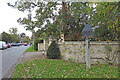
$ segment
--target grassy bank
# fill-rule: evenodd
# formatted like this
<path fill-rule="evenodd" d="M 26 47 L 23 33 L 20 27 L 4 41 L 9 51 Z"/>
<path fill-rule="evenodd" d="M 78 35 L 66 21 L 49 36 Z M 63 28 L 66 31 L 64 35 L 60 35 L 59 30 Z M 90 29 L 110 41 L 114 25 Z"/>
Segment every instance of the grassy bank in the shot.
<path fill-rule="evenodd" d="M 34 46 L 30 46 L 25 52 L 39 52 L 34 49 Z"/>
<path fill-rule="evenodd" d="M 118 66 L 102 65 L 91 65 L 91 69 L 87 70 L 85 64 L 84 64 L 69 62 L 63 60 L 59 60 L 45 59 L 41 59 L 39 60 L 29 61 L 22 64 L 18 64 L 16 67 L 16 68 L 12 77 L 15 78 L 118 78 Z"/>

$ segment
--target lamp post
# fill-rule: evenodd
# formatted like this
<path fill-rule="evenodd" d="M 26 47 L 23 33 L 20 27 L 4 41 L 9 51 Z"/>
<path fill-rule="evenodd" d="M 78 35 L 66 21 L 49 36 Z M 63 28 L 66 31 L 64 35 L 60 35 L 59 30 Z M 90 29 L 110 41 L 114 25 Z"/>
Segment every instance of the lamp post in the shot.
<path fill-rule="evenodd" d="M 89 48 L 89 37 L 92 37 L 93 35 L 93 31 L 91 27 L 87 22 L 86 24 L 82 31 L 83 37 L 87 38 L 86 39 L 86 68 L 89 69 L 90 67 L 90 61 Z"/>

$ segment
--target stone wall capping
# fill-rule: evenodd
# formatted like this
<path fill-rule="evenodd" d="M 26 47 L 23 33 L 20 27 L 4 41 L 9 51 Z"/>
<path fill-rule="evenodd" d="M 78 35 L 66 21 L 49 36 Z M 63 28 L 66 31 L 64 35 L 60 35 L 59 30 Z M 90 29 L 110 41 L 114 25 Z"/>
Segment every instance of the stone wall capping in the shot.
<path fill-rule="evenodd" d="M 85 44 L 85 41 L 78 41 L 80 42 L 76 41 L 67 41 L 63 42 L 58 42 L 58 44 Z M 120 44 L 120 43 L 116 42 L 118 41 L 114 42 L 110 42 L 102 41 L 101 42 L 93 41 L 95 42 L 91 41 L 90 44 L 102 44 L 100 45 L 105 44 L 114 44 L 112 45 L 116 44 L 114 45 L 119 44 Z"/>
<path fill-rule="evenodd" d="M 108 44 L 115 45 L 113 44 L 117 45 L 120 43 L 114 42 L 109 42 L 111 43 L 103 42 L 98 42 L 100 43 L 95 42 L 91 42 L 89 43 L 94 45 L 95 44 L 102 44 L 100 45 Z"/>

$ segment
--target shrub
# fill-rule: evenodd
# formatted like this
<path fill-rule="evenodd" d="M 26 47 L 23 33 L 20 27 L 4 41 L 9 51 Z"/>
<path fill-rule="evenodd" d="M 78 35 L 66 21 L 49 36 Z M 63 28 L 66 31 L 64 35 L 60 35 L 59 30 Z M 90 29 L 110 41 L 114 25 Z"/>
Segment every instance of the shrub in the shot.
<path fill-rule="evenodd" d="M 47 51 L 47 58 L 50 59 L 60 59 L 61 57 L 60 49 L 59 48 L 56 42 L 54 40 L 49 47 Z"/>

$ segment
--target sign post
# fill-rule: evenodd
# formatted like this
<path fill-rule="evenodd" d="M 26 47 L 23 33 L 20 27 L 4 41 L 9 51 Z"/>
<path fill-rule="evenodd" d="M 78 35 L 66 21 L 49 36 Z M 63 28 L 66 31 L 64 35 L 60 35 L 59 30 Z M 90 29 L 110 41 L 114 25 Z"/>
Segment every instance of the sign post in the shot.
<path fill-rule="evenodd" d="M 89 38 L 86 38 L 86 66 L 89 70 L 90 66 L 90 61 L 89 48 Z"/>
<path fill-rule="evenodd" d="M 86 68 L 89 69 L 90 67 L 90 60 L 89 47 L 89 37 L 93 36 L 93 31 L 90 25 L 86 23 L 86 24 L 82 31 L 83 36 L 86 38 Z"/>

